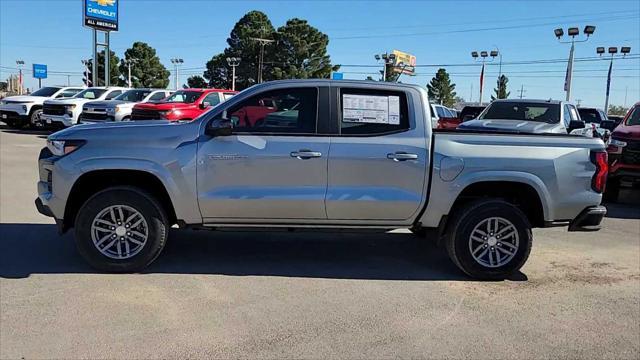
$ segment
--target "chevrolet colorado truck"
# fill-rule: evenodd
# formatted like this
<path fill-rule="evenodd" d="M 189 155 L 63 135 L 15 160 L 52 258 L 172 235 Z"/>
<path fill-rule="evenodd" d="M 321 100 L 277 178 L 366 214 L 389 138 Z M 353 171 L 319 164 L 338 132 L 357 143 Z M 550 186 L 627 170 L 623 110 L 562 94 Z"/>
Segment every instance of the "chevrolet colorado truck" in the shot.
<path fill-rule="evenodd" d="M 153 262 L 163 249 L 172 226 L 184 228 L 343 228 L 369 230 L 410 229 L 416 234 L 430 236 L 445 247 L 451 259 L 465 274 L 482 279 L 502 279 L 522 267 L 530 254 L 533 227 L 568 226 L 569 231 L 598 230 L 606 209 L 600 205 L 607 176 L 607 154 L 602 140 L 565 134 L 542 135 L 450 130 L 432 130 L 427 90 L 414 85 L 365 81 L 287 80 L 255 85 L 189 122 L 139 121 L 80 125 L 50 135 L 39 156 L 38 211 L 55 219 L 61 233 L 73 228 L 79 253 L 93 266 L 104 271 L 124 272 L 139 271 Z M 270 99 L 271 110 L 253 124 L 243 123 L 240 115 L 263 99 Z"/>
<path fill-rule="evenodd" d="M 0 100 L 0 121 L 4 122 L 10 127 L 18 129 L 41 124 L 40 119 L 43 104 L 46 100 L 53 99 L 58 99 L 71 98 L 84 89 L 80 87 L 66 87 L 48 86 L 37 90 L 29 95 L 12 96 Z"/>
<path fill-rule="evenodd" d="M 130 89 L 119 87 L 93 87 L 85 89 L 74 96 L 73 98 L 48 100 L 44 102 L 41 118 L 48 125 L 60 127 L 69 127 L 77 124 L 79 117 L 83 110 L 83 105 L 91 101 L 102 100 L 110 100 Z"/>
<path fill-rule="evenodd" d="M 233 96 L 236 92 L 231 90 L 209 89 L 183 89 L 176 92 L 162 101 L 151 103 L 143 103 L 135 105 L 132 111 L 131 120 L 155 120 L 162 119 L 172 121 L 189 121 L 194 119 L 207 111 L 209 107 L 215 106 Z"/>
<path fill-rule="evenodd" d="M 171 95 L 172 91 L 159 89 L 139 88 L 126 91 L 111 100 L 97 101 L 92 101 L 85 103 L 77 123 L 91 123 L 109 121 L 127 121 L 131 120 L 131 115 L 133 107 L 138 103 L 157 102 L 162 100 Z"/>

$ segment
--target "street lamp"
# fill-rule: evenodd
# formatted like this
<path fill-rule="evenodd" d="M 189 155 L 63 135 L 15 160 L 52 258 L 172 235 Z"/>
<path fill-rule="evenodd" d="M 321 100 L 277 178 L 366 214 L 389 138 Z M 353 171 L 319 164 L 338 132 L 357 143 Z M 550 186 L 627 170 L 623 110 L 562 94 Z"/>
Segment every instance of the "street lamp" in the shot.
<path fill-rule="evenodd" d="M 581 33 L 578 27 L 574 27 L 568 28 L 567 33 L 571 38 L 571 41 L 560 41 L 564 34 L 564 30 L 561 28 L 554 29 L 554 34 L 558 39 L 561 43 L 566 44 L 571 43 L 570 53 L 569 57 L 568 64 L 564 89 L 566 92 L 566 101 L 569 101 L 571 97 L 571 92 L 572 78 L 574 57 L 575 43 L 588 41 L 589 37 L 594 34 L 596 26 L 588 25 L 584 27 L 583 32 L 586 38 L 582 40 L 578 40 L 574 39 Z"/>
<path fill-rule="evenodd" d="M 612 69 L 613 61 L 615 56 L 618 52 L 618 47 L 608 47 L 607 51 L 610 55 L 610 64 L 607 78 L 606 91 L 606 95 L 604 109 L 607 114 L 608 112 L 609 100 L 611 79 L 612 75 Z M 620 52 L 624 58 L 631 50 L 631 48 L 627 46 L 628 47 L 621 47 Z M 605 47 L 596 47 L 596 53 L 601 56 L 605 53 Z"/>
<path fill-rule="evenodd" d="M 22 96 L 23 90 L 23 77 L 22 70 L 25 63 L 23 60 L 16 60 L 16 63 L 18 67 L 19 73 L 19 92 Z"/>
<path fill-rule="evenodd" d="M 178 90 L 179 78 L 178 70 L 178 66 L 184 63 L 184 60 L 181 58 L 172 58 L 171 61 L 172 64 L 174 64 L 174 68 L 175 86 L 175 90 Z"/>
<path fill-rule="evenodd" d="M 226 58 L 227 63 L 231 68 L 232 66 L 232 91 L 235 91 L 236 71 L 236 67 L 240 65 L 241 59 L 237 57 L 230 57 Z"/>
<path fill-rule="evenodd" d="M 474 60 L 479 60 L 480 58 L 482 64 L 482 68 L 480 78 L 480 90 L 479 105 L 482 105 L 483 93 L 484 78 L 484 74 L 485 62 L 492 62 L 495 58 L 495 57 L 499 55 L 499 51 L 495 50 L 489 51 L 491 52 L 485 51 L 471 51 L 471 55 Z M 488 57 L 491 57 L 491 60 L 487 60 Z"/>
<path fill-rule="evenodd" d="M 390 65 L 395 65 L 396 55 L 392 53 L 390 54 L 386 53 L 380 54 L 375 54 L 374 57 L 377 61 L 383 60 L 383 81 L 387 81 L 387 66 Z"/>

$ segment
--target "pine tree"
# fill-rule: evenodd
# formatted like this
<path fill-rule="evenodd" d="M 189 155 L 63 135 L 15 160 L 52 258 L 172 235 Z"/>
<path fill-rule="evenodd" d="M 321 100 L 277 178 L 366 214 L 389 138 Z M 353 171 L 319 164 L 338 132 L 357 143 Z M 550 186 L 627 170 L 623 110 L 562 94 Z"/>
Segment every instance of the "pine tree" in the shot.
<path fill-rule="evenodd" d="M 454 106 L 456 94 L 455 89 L 455 84 L 452 84 L 450 80 L 449 75 L 444 68 L 440 68 L 427 86 L 429 98 L 433 101 L 448 107 Z"/>
<path fill-rule="evenodd" d="M 154 48 L 143 42 L 134 42 L 131 48 L 125 50 L 125 59 L 132 61 L 131 69 L 132 81 L 132 87 L 166 88 L 169 84 L 169 79 L 170 73 L 160 61 Z M 123 78 L 128 76 L 128 67 L 123 60 L 119 67 L 120 73 L 123 74 Z"/>
<path fill-rule="evenodd" d="M 202 77 L 198 75 L 195 75 L 188 78 L 186 87 L 193 88 L 206 88 L 207 86 L 207 81 Z"/>
<path fill-rule="evenodd" d="M 505 99 L 509 97 L 510 93 L 511 92 L 507 92 L 508 77 L 504 76 L 506 75 L 501 75 L 497 80 L 497 87 L 494 89 L 495 95 L 492 95 L 491 98 L 492 101 L 498 99 Z"/>

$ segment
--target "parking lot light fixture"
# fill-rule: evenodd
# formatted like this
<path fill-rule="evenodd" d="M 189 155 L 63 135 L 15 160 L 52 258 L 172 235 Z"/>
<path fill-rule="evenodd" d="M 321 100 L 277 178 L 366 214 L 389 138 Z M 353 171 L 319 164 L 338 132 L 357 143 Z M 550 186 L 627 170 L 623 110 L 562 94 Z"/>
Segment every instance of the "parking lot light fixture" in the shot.
<path fill-rule="evenodd" d="M 631 47 L 621 47 L 621 48 L 620 52 L 624 55 L 625 55 L 630 53 Z"/>
<path fill-rule="evenodd" d="M 618 52 L 618 47 L 608 47 L 607 51 L 610 56 L 610 63 L 609 68 L 606 85 L 606 90 L 605 103 L 604 108 L 605 112 L 608 112 L 609 100 L 610 86 L 612 81 L 613 61 L 616 56 Z M 623 57 L 630 52 L 631 48 L 627 46 L 620 48 L 620 52 Z M 597 47 L 596 51 L 601 57 L 605 52 L 605 47 Z"/>
<path fill-rule="evenodd" d="M 558 40 L 563 44 L 570 43 L 571 45 L 568 63 L 567 68 L 566 80 L 564 85 L 564 89 L 566 92 L 566 101 L 571 100 L 572 79 L 574 56 L 575 47 L 575 43 L 588 41 L 590 37 L 595 31 L 595 26 L 591 25 L 587 25 L 584 29 L 584 33 L 586 36 L 586 38 L 582 40 L 576 40 L 576 36 L 580 35 L 580 31 L 578 27 L 574 27 L 568 28 L 567 33 L 571 38 L 569 41 L 562 41 L 561 39 L 564 34 L 564 30 L 561 28 L 554 29 L 554 33 Z"/>
<path fill-rule="evenodd" d="M 477 58 L 479 56 L 477 51 L 473 51 L 472 50 L 471 55 L 473 58 Z"/>
<path fill-rule="evenodd" d="M 235 91 L 236 70 L 236 67 L 239 66 L 241 59 L 238 57 L 228 57 L 226 59 L 228 66 L 232 67 L 232 90 Z"/>
<path fill-rule="evenodd" d="M 178 66 L 184 63 L 184 60 L 181 58 L 172 58 L 171 61 L 172 64 L 174 64 L 174 70 L 175 86 L 175 90 L 178 90 L 179 88 L 179 81 Z"/>
<path fill-rule="evenodd" d="M 554 29 L 554 33 L 557 38 L 560 39 L 564 34 L 564 30 L 561 28 L 556 28 L 558 29 Z"/>
<path fill-rule="evenodd" d="M 488 52 L 486 51 L 481 51 L 480 55 L 482 56 L 480 57 L 486 58 L 488 56 Z"/>
<path fill-rule="evenodd" d="M 596 50 L 597 54 L 601 55 L 605 53 L 605 48 L 603 47 L 597 47 Z"/>
<path fill-rule="evenodd" d="M 618 52 L 618 48 L 616 47 L 609 47 L 608 49 L 608 53 L 614 55 L 612 54 L 616 54 Z"/>
<path fill-rule="evenodd" d="M 586 36 L 588 37 L 594 33 L 596 27 L 592 25 L 589 25 L 585 26 L 583 31 Z"/>
<path fill-rule="evenodd" d="M 479 105 L 482 105 L 483 92 L 484 78 L 484 68 L 485 62 L 489 61 L 490 62 L 494 60 L 496 56 L 500 53 L 496 50 L 489 51 L 491 52 L 485 51 L 471 51 L 471 55 L 474 60 L 479 60 L 482 62 L 482 66 L 480 82 L 480 88 Z M 486 59 L 491 55 L 491 61 Z"/>
<path fill-rule="evenodd" d="M 25 63 L 24 60 L 18 59 L 20 60 L 16 60 L 16 63 L 18 67 L 19 75 L 19 93 L 22 94 L 23 92 L 23 77 L 22 70 Z"/>
<path fill-rule="evenodd" d="M 383 76 L 382 81 L 386 81 L 387 79 L 387 66 L 392 65 L 392 66 L 396 66 L 395 62 L 396 58 L 396 55 L 392 53 L 391 54 L 384 52 L 386 53 L 379 54 L 375 54 L 374 57 L 377 61 L 383 60 L 383 69 L 382 74 Z"/>
<path fill-rule="evenodd" d="M 578 35 L 579 35 L 579 28 L 575 27 L 573 27 L 568 29 L 568 35 L 574 37 Z"/>

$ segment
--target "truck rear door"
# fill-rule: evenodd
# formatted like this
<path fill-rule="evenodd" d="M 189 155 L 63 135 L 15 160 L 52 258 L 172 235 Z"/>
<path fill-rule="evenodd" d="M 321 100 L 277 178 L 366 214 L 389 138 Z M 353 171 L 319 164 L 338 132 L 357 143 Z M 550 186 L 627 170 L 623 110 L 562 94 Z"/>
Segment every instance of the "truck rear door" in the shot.
<path fill-rule="evenodd" d="M 337 99 L 332 111 L 338 134 L 331 137 L 328 170 L 328 185 L 325 203 L 329 220 L 375 220 L 398 221 L 411 219 L 419 212 L 425 201 L 429 162 L 428 137 L 432 133 L 424 127 L 428 118 L 423 109 L 420 92 L 412 88 L 404 87 L 357 86 L 347 83 L 341 87 L 339 82 L 333 82 L 332 99 Z"/>

